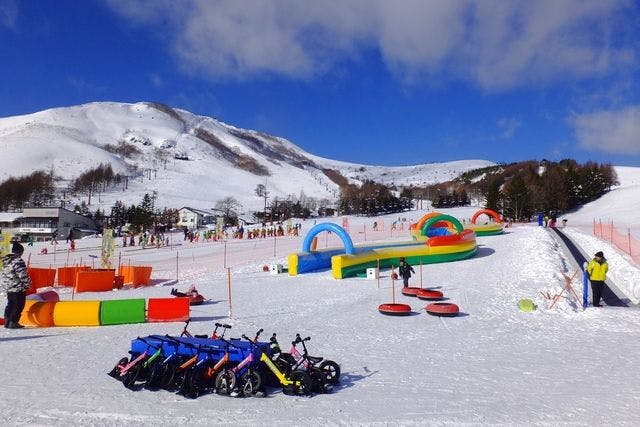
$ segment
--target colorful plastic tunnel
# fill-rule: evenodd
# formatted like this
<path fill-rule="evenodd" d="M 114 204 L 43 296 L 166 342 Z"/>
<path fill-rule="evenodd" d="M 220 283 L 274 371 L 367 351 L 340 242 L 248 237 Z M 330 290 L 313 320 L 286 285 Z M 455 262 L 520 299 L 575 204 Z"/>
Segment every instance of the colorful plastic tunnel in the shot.
<path fill-rule="evenodd" d="M 55 326 L 100 326 L 100 309 L 101 301 L 61 301 L 54 304 L 53 320 Z"/>
<path fill-rule="evenodd" d="M 110 300 L 102 301 L 100 309 L 100 324 L 105 325 L 129 324 L 136 323 L 143 323 L 146 321 L 145 314 L 145 298 L 139 298 L 137 299 Z"/>

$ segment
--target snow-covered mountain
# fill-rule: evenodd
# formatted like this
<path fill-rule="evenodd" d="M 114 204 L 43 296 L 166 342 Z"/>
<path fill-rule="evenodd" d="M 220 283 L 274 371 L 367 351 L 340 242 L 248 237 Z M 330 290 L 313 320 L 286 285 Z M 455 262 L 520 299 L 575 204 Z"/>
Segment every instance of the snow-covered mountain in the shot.
<path fill-rule="evenodd" d="M 200 116 L 161 104 L 145 102 L 133 104 L 100 102 L 64 108 L 58 108 L 21 116 L 0 118 L 0 147 L 3 161 L 0 170 L 0 182 L 11 176 L 27 175 L 36 170 L 53 170 L 55 175 L 61 178 L 60 186 L 102 163 L 110 163 L 115 173 L 131 176 L 126 191 L 119 186 L 92 199 L 91 209 L 109 207 L 118 199 L 128 204 L 139 203 L 145 193 L 157 192 L 156 206 L 211 208 L 217 201 L 229 196 L 235 197 L 247 212 L 262 210 L 265 198 L 257 196 L 255 190 L 260 183 L 266 187 L 270 203 L 274 199 L 298 198 L 302 194 L 319 199 L 337 200 L 339 187 L 324 174 L 323 169 L 334 169 L 355 183 L 367 179 L 400 186 L 415 184 L 422 185 L 450 180 L 465 171 L 494 164 L 485 160 L 469 160 L 399 167 L 372 166 L 335 161 L 312 155 L 285 139 L 256 131 L 237 128 L 209 117 Z"/>

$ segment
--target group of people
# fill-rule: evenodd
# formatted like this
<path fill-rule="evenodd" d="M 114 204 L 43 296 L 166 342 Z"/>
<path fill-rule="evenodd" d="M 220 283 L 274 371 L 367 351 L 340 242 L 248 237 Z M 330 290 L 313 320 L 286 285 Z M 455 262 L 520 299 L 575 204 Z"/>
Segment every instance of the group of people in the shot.
<path fill-rule="evenodd" d="M 605 284 L 606 276 L 608 269 L 608 263 L 602 251 L 598 251 L 590 261 L 587 266 L 586 270 L 590 281 L 592 293 L 592 303 L 593 307 L 601 307 L 602 292 Z M 415 272 L 411 265 L 406 262 L 404 256 L 399 259 L 398 276 L 403 279 L 403 287 L 408 287 L 411 275 Z"/>
<path fill-rule="evenodd" d="M 12 242 L 11 253 L 6 255 L 2 258 L 3 266 L 0 276 L 0 285 L 7 294 L 7 303 L 4 313 L 5 328 L 14 329 L 24 328 L 19 322 L 20 317 L 25 305 L 26 293 L 31 286 L 31 282 L 25 262 L 22 258 L 24 247 L 18 242 Z M 592 292 L 592 306 L 601 307 L 602 292 L 608 270 L 608 263 L 602 251 L 597 251 L 588 264 L 586 270 L 589 276 Z M 405 258 L 400 258 L 398 272 L 403 281 L 405 287 L 409 286 L 409 280 L 414 270 L 406 261 Z"/>

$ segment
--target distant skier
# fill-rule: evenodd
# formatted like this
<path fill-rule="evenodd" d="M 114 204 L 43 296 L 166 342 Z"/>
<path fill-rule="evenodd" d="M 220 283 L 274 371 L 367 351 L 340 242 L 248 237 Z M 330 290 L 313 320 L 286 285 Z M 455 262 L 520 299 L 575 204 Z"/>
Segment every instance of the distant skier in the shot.
<path fill-rule="evenodd" d="M 591 285 L 593 300 L 593 307 L 601 307 L 600 301 L 605 280 L 606 280 L 606 274 L 608 270 L 608 264 L 601 250 L 595 253 L 595 254 L 593 259 L 587 264 L 587 271 Z"/>
<path fill-rule="evenodd" d="M 406 263 L 404 258 L 400 258 L 399 263 L 399 275 L 403 280 L 403 285 L 404 287 L 408 287 L 408 282 L 412 272 L 415 273 L 414 269 L 407 263 Z"/>

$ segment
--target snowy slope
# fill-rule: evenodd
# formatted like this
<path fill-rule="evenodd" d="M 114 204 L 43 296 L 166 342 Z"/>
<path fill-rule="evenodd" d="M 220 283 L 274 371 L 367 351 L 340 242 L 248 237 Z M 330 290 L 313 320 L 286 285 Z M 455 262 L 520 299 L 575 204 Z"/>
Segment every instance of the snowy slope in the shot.
<path fill-rule="evenodd" d="M 0 171 L 0 179 L 28 174 L 35 170 L 51 170 L 62 179 L 61 186 L 82 173 L 102 163 L 110 163 L 116 173 L 137 177 L 129 182 L 128 192 L 117 187 L 93 200 L 91 209 L 109 207 L 117 200 L 123 200 L 126 204 L 139 203 L 145 193 L 158 192 L 157 206 L 211 208 L 219 200 L 231 195 L 239 200 L 247 212 L 262 210 L 265 201 L 254 193 L 259 183 L 266 186 L 270 200 L 300 197 L 302 193 L 315 198 L 335 201 L 339 195 L 337 186 L 322 173 L 323 168 L 337 169 L 353 181 L 368 179 L 400 185 L 435 183 L 449 180 L 468 170 L 494 163 L 482 160 L 475 160 L 401 167 L 383 167 L 352 164 L 324 159 L 306 152 L 285 139 L 227 125 L 213 118 L 205 117 L 153 103 L 124 104 L 103 102 L 48 110 L 28 115 L 0 119 L 0 147 L 3 157 L 3 167 Z M 104 150 L 107 143 L 115 147 L 121 140 L 141 150 L 141 155 L 125 158 Z M 241 168 L 239 163 L 253 162 L 253 167 Z M 265 171 L 258 174 L 252 173 L 255 169 Z M 176 156 L 190 159 L 177 161 Z"/>
<path fill-rule="evenodd" d="M 504 235 L 478 238 L 479 255 L 464 261 L 413 267 L 417 270 L 410 283 L 441 289 L 448 301 L 460 305 L 461 315 L 454 318 L 433 318 L 420 309 L 427 303 L 395 293 L 396 301 L 410 304 L 416 314 L 402 318 L 384 317 L 376 311 L 377 306 L 394 298 L 389 272 L 383 272 L 380 283 L 357 278 L 335 281 L 328 271 L 294 277 L 263 273 L 262 265 L 286 261 L 286 254 L 300 249 L 304 235 L 314 224 L 305 220 L 301 237 L 191 244 L 174 235 L 172 249 L 116 248 L 123 264 L 152 264 L 155 286 L 104 293 L 76 294 L 73 298 L 81 300 L 168 296 L 172 286 L 184 290 L 193 283 L 211 302 L 192 309 L 191 333 L 209 333 L 215 321 L 232 323 L 233 336 L 254 333 L 259 327 L 278 334 L 284 344 L 298 332 L 312 337 L 310 351 L 341 363 L 342 381 L 332 394 L 301 398 L 288 396 L 273 388 L 266 398 L 236 399 L 209 394 L 192 401 L 165 391 L 130 391 L 105 374 L 125 354 L 131 339 L 150 334 L 179 334 L 182 323 L 157 323 L 87 328 L 46 328 L 15 331 L 0 328 L 0 357 L 3 362 L 3 385 L 0 389 L 0 410 L 7 425 L 315 425 L 639 425 L 640 417 L 637 411 L 640 379 L 636 356 L 640 350 L 640 319 L 638 307 L 580 309 L 571 298 L 561 298 L 553 309 L 540 292 L 559 293 L 564 283 L 562 273 L 572 274 L 569 261 L 550 232 L 533 224 L 515 225 Z M 636 302 L 640 296 L 640 270 L 622 254 L 574 226 L 565 230 L 588 254 L 602 249 L 610 261 L 614 283 Z M 407 238 L 406 229 L 391 231 L 389 224 L 404 217 L 408 224 L 426 213 L 412 210 L 406 214 L 374 218 L 349 217 L 349 232 L 355 242 Z M 79 240 L 77 252 L 68 254 L 63 243 L 56 254 L 40 255 L 38 243 L 25 254 L 36 267 L 88 261 L 99 252 L 99 239 Z M 539 308 L 533 313 L 522 313 L 516 308 L 520 298 L 532 298 Z M 460 219 L 468 218 L 477 208 L 468 207 L 442 210 Z M 320 234 L 318 247 L 339 244 L 335 235 Z M 371 232 L 372 221 L 385 224 L 385 231 Z M 230 305 L 226 265 L 230 268 L 232 297 Z M 611 214 L 631 222 L 632 218 L 608 208 Z M 72 299 L 69 289 L 60 289 L 62 300 Z M 631 187 L 631 197 L 640 198 L 640 189 Z M 622 191 L 609 196 L 614 207 Z M 573 284 L 580 293 L 580 279 Z M 639 168 L 631 174 L 640 177 Z"/>

